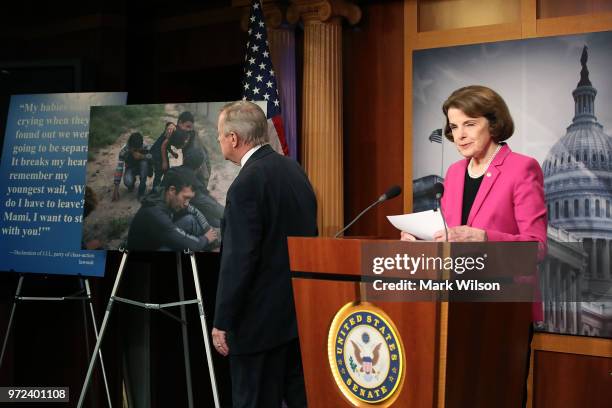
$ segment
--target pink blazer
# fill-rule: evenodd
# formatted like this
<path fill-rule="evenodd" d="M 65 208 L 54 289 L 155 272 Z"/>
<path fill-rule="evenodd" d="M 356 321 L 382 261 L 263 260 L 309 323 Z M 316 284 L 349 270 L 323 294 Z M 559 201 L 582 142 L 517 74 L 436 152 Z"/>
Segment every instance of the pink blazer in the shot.
<path fill-rule="evenodd" d="M 546 242 L 547 221 L 543 185 L 543 172 L 535 159 L 511 151 L 508 145 L 503 145 L 489 167 L 480 186 L 467 220 L 468 226 L 485 230 L 489 241 L 537 241 L 544 250 Z M 444 182 L 445 189 L 441 204 L 448 226 L 452 227 L 461 225 L 462 205 L 465 173 L 469 160 L 465 159 L 457 162 L 449 167 Z"/>
<path fill-rule="evenodd" d="M 535 159 L 511 151 L 508 145 L 503 145 L 486 172 L 476 196 L 467 221 L 468 226 L 485 230 L 489 241 L 537 241 L 539 245 L 538 258 L 543 260 L 546 250 L 547 217 L 543 186 L 543 172 Z M 465 174 L 469 159 L 456 162 L 449 167 L 444 182 L 445 191 L 440 204 L 449 227 L 459 226 L 461 222 L 462 206 Z M 534 321 L 542 320 L 542 309 L 535 303 L 534 308 Z"/>

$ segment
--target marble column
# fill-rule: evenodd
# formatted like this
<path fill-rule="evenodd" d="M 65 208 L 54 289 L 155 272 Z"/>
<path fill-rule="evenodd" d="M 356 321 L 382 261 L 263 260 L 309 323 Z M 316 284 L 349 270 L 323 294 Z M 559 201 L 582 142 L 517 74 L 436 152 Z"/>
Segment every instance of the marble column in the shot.
<path fill-rule="evenodd" d="M 612 255 L 611 252 L 611 240 L 607 239 L 604 241 L 602 253 L 603 263 L 603 278 L 606 279 L 612 280 L 612 276 L 611 259 Z"/>
<path fill-rule="evenodd" d="M 572 325 L 573 329 L 572 334 L 578 334 L 578 312 L 579 314 L 578 307 L 579 303 L 578 302 L 577 291 L 578 285 L 577 280 L 578 282 L 578 273 L 574 268 L 572 271 Z"/>
<path fill-rule="evenodd" d="M 543 280 L 542 291 L 542 299 L 544 306 L 544 318 L 547 330 L 551 332 L 552 326 L 552 300 L 553 296 L 551 284 L 550 285 L 551 280 L 550 276 L 551 272 L 551 260 L 549 259 L 544 262 Z"/>
<path fill-rule="evenodd" d="M 591 278 L 596 278 L 598 277 L 597 268 L 597 250 L 596 245 L 597 241 L 595 238 L 591 238 L 593 239 L 590 239 L 591 243 L 590 252 L 590 269 L 589 273 Z"/>
<path fill-rule="evenodd" d="M 567 289 L 565 273 L 565 265 L 562 263 L 560 263 L 558 268 L 559 274 L 558 272 L 560 303 L 559 326 L 559 332 L 566 332 L 567 312 L 567 302 L 566 304 L 567 296 Z"/>
<path fill-rule="evenodd" d="M 587 254 L 587 264 L 584 269 L 585 275 L 590 278 L 594 278 L 598 276 L 597 275 L 595 266 L 596 262 L 595 255 L 595 238 L 584 238 L 582 245 L 582 247 Z"/>
<path fill-rule="evenodd" d="M 558 320 L 560 304 L 559 299 L 559 278 L 558 261 L 553 260 L 551 265 L 552 279 L 551 284 L 553 295 L 553 308 L 552 313 L 553 331 L 557 331 L 558 327 Z"/>
<path fill-rule="evenodd" d="M 293 0 L 286 15 L 290 23 L 296 23 L 301 20 L 304 27 L 304 41 L 301 142 L 302 163 L 316 192 L 318 203 L 318 222 L 320 236 L 332 236 L 344 225 L 343 162 L 343 110 L 342 97 L 343 93 L 342 66 L 342 19 L 346 18 L 351 25 L 357 23 L 361 17 L 361 11 L 356 5 L 344 0 Z"/>

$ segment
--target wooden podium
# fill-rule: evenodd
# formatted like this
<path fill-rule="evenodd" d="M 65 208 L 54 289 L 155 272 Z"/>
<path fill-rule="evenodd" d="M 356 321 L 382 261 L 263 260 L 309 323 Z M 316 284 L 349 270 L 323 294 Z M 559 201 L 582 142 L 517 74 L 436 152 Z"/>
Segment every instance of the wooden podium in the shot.
<path fill-rule="evenodd" d="M 398 395 L 392 407 L 458 407 L 521 407 L 528 367 L 529 326 L 531 322 L 531 303 L 463 303 L 430 301 L 426 302 L 371 302 L 375 306 L 383 310 L 394 323 L 402 340 L 405 360 L 404 381 L 396 391 Z M 289 254 L 306 386 L 309 407 L 378 406 L 389 406 L 389 401 L 371 405 L 366 402 L 351 402 L 343 395 L 334 378 L 328 359 L 328 333 L 335 315 L 346 303 L 367 301 L 362 280 L 362 253 L 370 242 L 387 243 L 408 253 L 412 252 L 429 256 L 443 256 L 450 253 L 450 243 L 413 243 L 393 241 L 290 237 L 289 242 Z"/>

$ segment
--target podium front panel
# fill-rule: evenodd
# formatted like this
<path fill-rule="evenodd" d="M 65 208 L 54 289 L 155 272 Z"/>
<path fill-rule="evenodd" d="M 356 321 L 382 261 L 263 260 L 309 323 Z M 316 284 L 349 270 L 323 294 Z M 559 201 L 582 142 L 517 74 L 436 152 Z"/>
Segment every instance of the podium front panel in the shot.
<path fill-rule="evenodd" d="M 334 378 L 328 362 L 328 333 L 335 315 L 345 304 L 357 301 L 359 294 L 359 282 L 335 281 L 323 279 L 292 278 L 298 321 L 301 349 L 309 407 L 334 407 L 353 406 L 342 394 Z M 396 325 L 403 342 L 405 358 L 405 375 L 402 388 L 396 391 L 400 394 L 392 406 L 403 407 L 434 407 L 434 398 L 437 349 L 436 345 L 437 327 L 435 323 L 438 303 L 413 302 L 408 304 L 396 303 L 380 303 L 374 304 L 386 313 Z"/>

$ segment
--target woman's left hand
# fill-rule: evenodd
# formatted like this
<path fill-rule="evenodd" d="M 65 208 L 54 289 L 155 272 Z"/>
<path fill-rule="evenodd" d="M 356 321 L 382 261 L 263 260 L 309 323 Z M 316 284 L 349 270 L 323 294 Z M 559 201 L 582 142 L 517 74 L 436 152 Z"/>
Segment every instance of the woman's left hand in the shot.
<path fill-rule="evenodd" d="M 470 227 L 464 225 L 462 226 L 448 228 L 448 242 L 480 242 L 487 241 L 486 231 L 481 229 Z M 441 230 L 433 234 L 434 241 L 442 242 L 446 240 L 445 231 Z"/>

